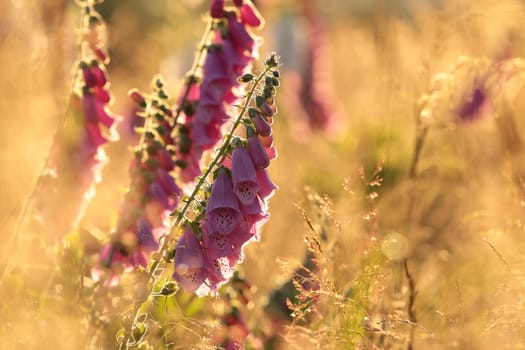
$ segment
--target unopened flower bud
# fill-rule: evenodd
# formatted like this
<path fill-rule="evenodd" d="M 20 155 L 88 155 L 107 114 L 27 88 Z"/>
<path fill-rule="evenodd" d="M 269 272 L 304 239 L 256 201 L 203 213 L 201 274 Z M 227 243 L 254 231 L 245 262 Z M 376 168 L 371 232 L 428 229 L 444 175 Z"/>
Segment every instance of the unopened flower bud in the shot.
<path fill-rule="evenodd" d="M 260 108 L 261 106 L 264 102 L 264 98 L 261 96 L 257 95 L 255 99 L 256 103 L 256 106 Z"/>
<path fill-rule="evenodd" d="M 187 101 L 183 104 L 182 110 L 187 117 L 194 115 L 196 110 L 195 106 L 196 105 Z"/>
<path fill-rule="evenodd" d="M 219 19 L 224 17 L 224 0 L 212 0 L 212 2 L 210 6 L 210 16 L 213 18 Z"/>
<path fill-rule="evenodd" d="M 251 119 L 253 123 L 258 134 L 262 136 L 268 136 L 272 134 L 272 129 L 270 125 L 265 119 L 262 115 L 255 110 L 255 113 L 250 114 Z"/>
<path fill-rule="evenodd" d="M 189 164 L 185 161 L 179 159 L 174 162 L 175 166 L 176 166 L 182 169 L 186 168 L 188 165 Z"/>
<path fill-rule="evenodd" d="M 109 57 L 106 52 L 102 49 L 97 47 L 93 50 L 97 58 L 106 65 L 109 64 Z"/>
<path fill-rule="evenodd" d="M 147 106 L 146 100 L 145 99 L 141 93 L 137 89 L 133 89 L 128 92 L 128 96 L 140 107 L 142 108 L 146 108 Z"/>
<path fill-rule="evenodd" d="M 173 116 L 173 112 L 169 108 L 164 105 L 162 105 L 159 107 L 162 112 L 166 115 L 171 117 Z"/>
<path fill-rule="evenodd" d="M 273 136 L 271 135 L 267 135 L 269 136 L 260 136 L 259 138 L 262 144 L 265 148 L 269 148 L 273 146 Z"/>
<path fill-rule="evenodd" d="M 163 114 L 159 113 L 155 113 L 154 116 L 156 120 L 160 122 L 164 121 L 164 119 L 165 119 Z"/>
<path fill-rule="evenodd" d="M 246 83 L 252 81 L 255 77 L 254 75 L 250 73 L 247 73 L 243 75 L 238 79 L 240 83 L 241 82 Z"/>
<path fill-rule="evenodd" d="M 146 333 L 146 325 L 143 323 L 135 323 L 132 328 L 132 335 L 134 340 L 138 343 Z"/>
<path fill-rule="evenodd" d="M 269 57 L 267 58 L 265 62 L 265 66 L 270 67 L 268 68 L 273 68 L 278 66 L 278 59 L 276 54 L 275 53 L 271 53 Z"/>
<path fill-rule="evenodd" d="M 182 134 L 187 134 L 185 135 L 189 134 L 189 127 L 186 125 L 180 125 L 179 129 L 178 130 L 179 133 Z"/>
<path fill-rule="evenodd" d="M 266 168 L 270 165 L 270 160 L 263 145 L 262 144 L 257 135 L 251 128 L 247 128 L 248 140 L 248 151 L 255 167 L 257 170 Z"/>
<path fill-rule="evenodd" d="M 180 153 L 185 154 L 189 154 L 191 150 L 192 142 L 192 141 L 188 134 L 186 133 L 181 133 L 179 136 L 179 149 Z"/>
<path fill-rule="evenodd" d="M 169 97 L 165 92 L 164 90 L 159 90 L 158 95 L 159 98 L 163 99 L 167 99 Z"/>
<path fill-rule="evenodd" d="M 177 286 L 175 282 L 173 281 L 169 281 L 165 283 L 160 292 L 160 294 L 164 296 L 168 296 L 172 295 L 176 292 L 177 288 Z M 185 274 L 187 272 L 186 270 Z"/>
<path fill-rule="evenodd" d="M 265 117 L 269 117 L 273 116 L 274 112 L 271 106 L 265 101 L 264 100 L 260 107 L 261 112 Z"/>
<path fill-rule="evenodd" d="M 157 76 L 154 80 L 154 84 L 158 89 L 162 89 L 164 85 L 164 84 L 163 80 L 161 76 Z"/>
<path fill-rule="evenodd" d="M 175 250 L 169 248 L 164 251 L 163 256 L 164 261 L 169 263 L 170 262 L 171 262 L 175 255 Z"/>
<path fill-rule="evenodd" d="M 263 96 L 266 100 L 267 99 L 271 97 L 276 94 L 276 91 L 274 87 L 269 85 L 267 85 L 263 90 Z"/>

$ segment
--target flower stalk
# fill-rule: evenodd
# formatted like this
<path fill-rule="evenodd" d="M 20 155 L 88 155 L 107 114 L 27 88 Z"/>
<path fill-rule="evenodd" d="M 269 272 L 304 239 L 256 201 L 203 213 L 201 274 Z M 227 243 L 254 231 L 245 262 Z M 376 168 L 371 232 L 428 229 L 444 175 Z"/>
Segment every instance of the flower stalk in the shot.
<path fill-rule="evenodd" d="M 143 300 L 138 301 L 134 310 L 133 321 L 121 344 L 121 349 L 127 349 L 138 344 L 140 340 L 132 340 L 132 330 L 140 328 L 142 324 L 143 313 L 147 308 L 152 296 L 160 295 L 155 290 L 162 274 L 161 266 L 162 260 L 169 246 L 170 239 L 183 222 L 187 222 L 186 214 L 197 200 L 197 196 L 207 182 L 208 177 L 212 174 L 225 159 L 229 150 L 231 150 L 236 130 L 242 124 L 250 105 L 254 103 L 255 96 L 260 84 L 270 71 L 278 65 L 274 56 L 272 56 L 271 63 L 266 65 L 266 68 L 254 79 L 251 87 L 245 97 L 245 100 L 239 112 L 223 142 L 217 151 L 215 155 L 198 181 L 190 195 L 185 199 L 185 203 L 180 211 L 176 211 L 172 214 L 175 218 L 167 234 L 161 238 L 161 246 L 150 262 L 149 268 L 147 270 L 148 276 L 148 280 L 151 285 Z"/>

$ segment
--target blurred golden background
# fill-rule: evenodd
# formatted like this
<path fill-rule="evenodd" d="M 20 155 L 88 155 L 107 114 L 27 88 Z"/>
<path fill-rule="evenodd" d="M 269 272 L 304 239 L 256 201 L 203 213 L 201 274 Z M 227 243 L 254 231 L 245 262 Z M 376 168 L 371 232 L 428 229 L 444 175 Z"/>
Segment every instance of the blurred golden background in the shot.
<path fill-rule="evenodd" d="M 522 138 L 524 125 L 524 36 L 525 2 L 516 0 L 424 0 L 347 0 L 343 1 L 261 0 L 255 2 L 267 22 L 259 35 L 263 40 L 260 57 L 274 50 L 282 57 L 283 82 L 277 97 L 279 113 L 275 118 L 274 135 L 279 155 L 269 171 L 280 188 L 271 203 L 271 218 L 263 230 L 261 242 L 249 246 L 240 270 L 257 289 L 254 294 L 254 305 L 264 305 L 271 290 L 285 282 L 306 253 L 304 238 L 308 231 L 298 204 L 314 217 L 319 209 L 309 200 L 305 187 L 330 199 L 334 211 L 327 220 L 327 268 L 335 289 L 342 295 L 349 292 L 366 267 L 364 255 L 372 241 L 383 251 L 378 268 L 372 272 L 366 320 L 384 320 L 378 330 L 361 322 L 360 343 L 341 343 L 322 332 L 322 321 L 314 321 L 309 333 L 298 328 L 286 330 L 284 348 L 318 348 L 323 338 L 329 348 L 432 349 L 525 349 L 523 325 L 524 291 L 523 163 Z M 79 8 L 72 1 L 52 0 L 43 2 L 4 0 L 0 14 L 0 150 L 2 202 L 0 208 L 3 242 L 0 246 L 0 269 L 5 270 L 8 260 L 12 278 L 1 291 L 0 349 L 43 348 L 39 344 L 61 348 L 87 348 L 89 332 L 77 330 L 82 321 L 71 321 L 63 309 L 45 308 L 38 293 L 47 288 L 55 291 L 56 255 L 60 250 L 49 237 L 38 236 L 25 224 L 15 238 L 16 221 L 43 166 L 57 125 L 66 111 L 78 47 Z M 205 23 L 203 19 L 209 5 L 207 1 L 191 0 L 106 0 L 97 7 L 107 24 L 112 110 L 123 118 L 121 131 L 125 130 L 132 110 L 127 91 L 135 87 L 145 91 L 155 73 L 163 74 L 172 97 L 178 95 Z M 103 172 L 103 180 L 82 221 L 83 266 L 91 264 L 101 244 L 94 237 L 110 233 L 125 187 L 129 185 L 128 168 L 134 138 L 123 132 L 119 141 L 107 146 L 109 161 Z M 320 24 L 312 50 L 317 56 L 313 84 L 332 119 L 328 128 L 313 129 L 298 91 L 304 72 L 309 42 L 308 15 Z M 472 91 L 481 83 L 485 87 L 483 109 L 476 109 L 470 121 L 457 120 L 462 104 L 472 103 Z M 418 326 L 410 327 L 411 316 L 405 312 L 409 291 L 402 263 L 405 258 L 416 285 L 415 307 Z M 382 185 L 371 189 L 359 180 L 360 167 L 369 176 L 380 162 Z M 326 321 L 345 329 L 337 315 L 345 310 L 320 303 Z M 416 139 L 425 134 L 415 174 L 410 174 L 417 148 Z M 417 330 L 412 340 L 408 328 Z M 69 198 L 60 198 L 66 207 Z"/>

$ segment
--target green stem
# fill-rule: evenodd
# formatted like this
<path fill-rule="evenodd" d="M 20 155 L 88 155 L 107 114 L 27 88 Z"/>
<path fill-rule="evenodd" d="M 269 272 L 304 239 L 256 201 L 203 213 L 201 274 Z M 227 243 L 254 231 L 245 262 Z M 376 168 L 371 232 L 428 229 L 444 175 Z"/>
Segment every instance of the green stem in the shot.
<path fill-rule="evenodd" d="M 418 126 L 417 134 L 415 144 L 413 156 L 410 167 L 409 176 L 410 179 L 416 179 L 417 175 L 417 168 L 422 150 L 428 133 L 428 126 Z"/>

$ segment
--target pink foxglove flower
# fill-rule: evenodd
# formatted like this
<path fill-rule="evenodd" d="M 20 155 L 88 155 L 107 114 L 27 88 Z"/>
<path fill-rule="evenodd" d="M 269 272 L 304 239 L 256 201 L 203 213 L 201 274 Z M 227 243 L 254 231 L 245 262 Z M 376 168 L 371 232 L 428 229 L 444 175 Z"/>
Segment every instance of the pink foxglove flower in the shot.
<path fill-rule="evenodd" d="M 54 193 L 52 197 L 38 198 L 36 205 L 40 221 L 54 233 L 54 238 L 61 238 L 78 223 L 82 217 L 89 201 L 95 193 L 95 186 L 102 178 L 101 170 L 107 162 L 107 158 L 103 148 L 106 143 L 118 139 L 114 129 L 116 118 L 108 109 L 108 105 L 111 101 L 111 96 L 108 90 L 108 81 L 104 65 L 107 61 L 107 55 L 104 61 L 100 61 L 98 53 L 102 50 L 105 43 L 104 24 L 97 12 L 90 6 L 89 10 L 90 16 L 85 28 L 82 28 L 85 35 L 83 39 L 89 49 L 84 52 L 75 75 L 75 87 L 70 102 L 70 111 L 65 128 L 75 126 L 57 134 L 50 157 L 49 168 L 45 171 L 48 181 L 41 182 L 42 186 L 40 193 Z M 53 201 L 61 201 L 67 198 L 69 204 L 66 209 L 60 204 Z"/>
<path fill-rule="evenodd" d="M 253 162 L 253 164 L 257 170 L 264 169 L 268 167 L 270 163 L 270 159 L 265 148 L 262 144 L 259 138 L 256 134 L 251 134 L 253 135 L 248 136 L 248 151 L 251 158 Z"/>
<path fill-rule="evenodd" d="M 480 81 L 476 81 L 473 88 L 465 94 L 457 111 L 457 120 L 460 122 L 469 122 L 474 121 L 480 119 L 487 114 L 491 104 L 490 100 L 489 91 L 486 87 L 484 82 Z"/>
<path fill-rule="evenodd" d="M 212 186 L 210 198 L 208 200 L 206 208 L 206 226 L 209 232 L 216 232 L 227 235 L 233 231 L 239 224 L 241 217 L 238 201 L 233 191 L 233 185 L 225 170 L 220 170 L 217 178 Z"/>
<path fill-rule="evenodd" d="M 263 117 L 262 114 L 255 109 L 250 107 L 249 111 L 249 115 L 254 125 L 256 131 L 259 136 L 263 137 L 267 137 L 271 136 L 272 132 L 272 129 L 270 124 L 267 118 Z"/>
<path fill-rule="evenodd" d="M 184 232 L 177 244 L 175 256 L 175 270 L 173 276 L 174 278 L 185 291 L 192 292 L 196 291 L 203 283 L 207 277 L 208 273 L 206 268 L 205 261 L 201 245 L 195 234 L 189 225 L 184 228 Z"/>
<path fill-rule="evenodd" d="M 241 22 L 252 27 L 259 27 L 263 24 L 261 15 L 258 12 L 251 2 L 247 2 L 243 4 L 242 4 L 240 8 L 240 10 Z"/>
<path fill-rule="evenodd" d="M 278 25 L 284 30 L 294 29 L 292 33 L 300 33 L 287 40 L 279 40 L 278 44 L 288 57 L 287 62 L 288 71 L 285 78 L 288 84 L 288 90 L 292 94 L 284 101 L 287 108 L 299 117 L 298 123 L 294 123 L 294 127 L 301 128 L 294 135 L 304 142 L 309 140 L 308 135 L 313 131 L 318 131 L 330 134 L 335 131 L 339 117 L 334 100 L 333 85 L 329 78 L 328 69 L 330 65 L 326 62 L 329 57 L 326 42 L 326 33 L 321 12 L 318 8 L 322 2 L 317 0 L 302 1 L 298 18 L 284 17 Z M 296 42 L 295 46 L 288 44 L 289 40 Z M 299 23 L 300 29 L 296 30 Z"/>
<path fill-rule="evenodd" d="M 222 257 L 210 259 L 207 262 L 207 268 L 209 276 L 207 281 L 209 285 L 211 290 L 217 290 L 221 283 L 226 281 L 233 276 L 233 270 L 234 262 L 240 257 L 235 254 L 233 259 L 226 257 Z"/>
<path fill-rule="evenodd" d="M 255 18 L 252 16 L 259 16 L 251 3 L 252 12 L 248 8 L 244 10 L 246 18 L 244 22 L 236 12 L 224 12 L 222 16 L 219 9 L 223 8 L 223 2 L 213 0 L 211 8 L 211 17 L 216 18 L 224 18 L 223 24 L 217 27 L 213 41 L 208 47 L 200 84 L 195 82 L 191 86 L 192 90 L 199 91 L 192 96 L 190 113 L 184 110 L 183 123 L 188 130 L 186 134 L 191 140 L 189 148 L 179 156 L 186 167 L 182 168 L 181 177 L 185 182 L 191 181 L 200 174 L 200 167 L 199 163 L 203 152 L 213 148 L 222 137 L 222 127 L 230 118 L 230 110 L 243 90 L 238 90 L 239 84 L 236 79 L 244 73 L 250 63 L 257 54 L 259 40 L 250 33 L 246 27 L 248 22 L 254 24 Z"/>
<path fill-rule="evenodd" d="M 222 145 L 205 176 L 214 172 L 216 177 L 199 206 L 195 206 L 195 220 L 190 222 L 185 216 L 188 204 L 179 213 L 179 217 L 187 221 L 187 225 L 200 228 L 196 236 L 203 253 L 207 274 L 202 284 L 182 288 L 190 292 L 194 291 L 199 295 L 217 292 L 218 288 L 231 277 L 236 264 L 242 261 L 244 248 L 249 242 L 258 240 L 260 228 L 268 219 L 268 200 L 276 189 L 266 170 L 271 160 L 278 155 L 272 144 L 271 119 L 276 112 L 273 96 L 276 88 L 279 84 L 276 58 L 273 54 L 265 63 L 267 67 L 264 78 L 256 80 L 265 84 L 261 94 L 258 89 L 255 106 L 248 108 L 249 119 L 237 119 L 233 126 L 245 125 L 247 140 L 228 135 L 226 143 Z M 245 63 L 242 59 L 248 55 L 256 42 L 249 34 L 233 13 L 225 14 L 228 21 L 228 30 L 225 35 L 216 37 L 216 44 L 221 46 L 222 52 L 215 52 L 207 57 L 208 76 L 203 78 L 196 109 L 185 114 L 184 134 L 191 137 L 191 149 L 184 151 L 189 154 L 197 148 L 202 152 L 213 137 L 213 133 L 217 133 L 217 139 L 221 138 L 220 125 L 224 120 L 217 123 L 217 118 L 221 118 L 229 90 L 220 89 L 233 81 L 225 78 L 244 71 Z M 254 78 L 253 74 L 243 74 L 237 81 L 248 82 Z M 197 188 L 192 193 L 188 202 L 196 201 L 196 196 L 202 188 Z M 226 61 L 226 74 L 214 70 L 224 69 L 221 59 Z M 205 182 L 200 181 L 199 186 Z"/>
<path fill-rule="evenodd" d="M 258 193 L 263 199 L 267 200 L 272 197 L 275 191 L 278 187 L 274 184 L 270 178 L 267 170 L 265 169 L 261 169 L 263 170 L 257 170 L 256 173 L 258 183 L 260 187 L 260 189 Z"/>
<path fill-rule="evenodd" d="M 234 252 L 235 248 L 231 239 L 230 235 L 226 235 L 218 232 L 210 232 L 205 227 L 202 229 L 203 235 L 202 239 L 206 252 L 207 258 L 211 260 L 222 257 L 225 257 L 230 255 Z"/>
<path fill-rule="evenodd" d="M 259 190 L 259 185 L 257 181 L 256 172 L 255 168 L 248 152 L 244 147 L 238 146 L 234 151 L 232 157 L 232 169 L 233 191 L 243 206 L 255 202 L 257 194 Z"/>
<path fill-rule="evenodd" d="M 210 16 L 213 18 L 222 18 L 224 15 L 224 0 L 212 0 L 212 2 L 210 8 Z"/>
<path fill-rule="evenodd" d="M 246 338 L 250 333 L 248 326 L 240 310 L 236 307 L 232 307 L 232 310 L 223 316 L 221 321 L 227 329 L 227 333 L 223 336 L 225 340 L 222 340 L 221 347 L 226 350 L 240 350 L 245 349 L 244 342 Z"/>
<path fill-rule="evenodd" d="M 173 177 L 175 166 L 173 147 L 175 141 L 171 134 L 173 130 L 172 112 L 164 103 L 166 96 L 162 88 L 163 84 L 160 78 L 154 81 L 154 94 L 150 97 L 151 101 L 147 102 L 137 91 L 133 91 L 130 95 L 140 108 L 145 109 L 150 103 L 148 110 L 151 115 L 145 116 L 150 119 L 142 136 L 142 143 L 135 148 L 135 157 L 131 160 L 130 168 L 131 184 L 125 196 L 119 215 L 117 226 L 114 231 L 112 244 L 119 247 L 126 257 L 125 262 L 129 267 L 146 266 L 150 254 L 158 248 L 158 232 L 166 230 L 168 214 L 175 209 L 182 191 L 177 185 Z M 111 261 L 107 265 L 111 266 Z"/>

